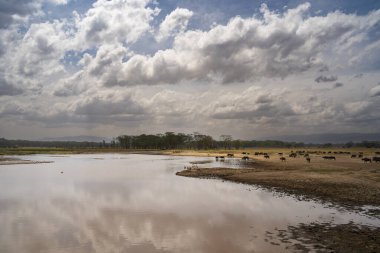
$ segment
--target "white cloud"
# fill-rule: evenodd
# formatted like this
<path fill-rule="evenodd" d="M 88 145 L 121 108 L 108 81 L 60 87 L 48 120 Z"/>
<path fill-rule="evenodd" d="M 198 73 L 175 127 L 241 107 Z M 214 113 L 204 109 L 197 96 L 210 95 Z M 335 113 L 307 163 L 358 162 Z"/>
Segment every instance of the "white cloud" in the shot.
<path fill-rule="evenodd" d="M 380 123 L 380 101 L 376 100 L 370 101 L 355 99 L 336 101 L 332 89 L 328 94 L 323 90 L 312 90 L 284 88 L 280 85 L 276 87 L 254 86 L 242 89 L 236 89 L 232 86 L 221 87 L 214 85 L 212 89 L 201 91 L 194 89 L 190 91 L 178 91 L 174 89 L 158 87 L 150 91 L 144 87 L 124 88 L 100 90 L 96 87 L 92 87 L 79 95 L 70 97 L 57 102 L 42 101 L 36 104 L 32 103 L 19 104 L 5 109 L 1 114 L 4 119 L 12 117 L 12 121 L 18 119 L 45 127 L 84 126 L 90 127 L 113 126 L 118 127 L 127 126 L 128 131 L 136 133 L 147 132 L 157 132 L 170 130 L 188 132 L 198 131 L 216 136 L 227 131 L 234 135 L 238 134 L 246 138 L 253 138 L 252 133 L 256 136 L 270 136 L 275 134 L 315 132 L 330 132 L 336 129 L 354 132 L 359 128 L 363 131 L 369 131 Z M 240 128 L 238 133 L 234 131 L 236 127 Z"/>
<path fill-rule="evenodd" d="M 70 96 L 77 95 L 89 88 L 89 86 L 94 87 L 101 86 L 101 84 L 107 85 L 109 83 L 115 84 L 118 80 L 115 74 L 122 66 L 122 61 L 129 53 L 127 49 L 120 44 L 104 44 L 99 47 L 94 57 L 87 53 L 85 53 L 79 63 L 81 69 L 74 74 L 66 78 L 60 80 L 52 93 L 57 96 Z"/>
<path fill-rule="evenodd" d="M 49 75 L 63 70 L 62 66 L 58 61 L 63 58 L 65 50 L 68 49 L 68 37 L 63 28 L 64 24 L 60 22 L 53 22 L 51 23 L 46 23 L 32 24 L 21 42 L 15 50 L 17 50 L 16 54 L 18 62 L 17 63 L 19 73 L 24 76 L 33 76 L 37 74 Z"/>
<path fill-rule="evenodd" d="M 48 0 L 48 2 L 58 5 L 65 5 L 71 0 Z"/>
<path fill-rule="evenodd" d="M 182 117 L 180 118 L 192 117 L 196 112 L 196 108 L 199 108 L 199 101 L 196 101 L 192 95 L 187 93 L 181 92 L 166 89 L 157 93 L 149 100 L 144 103 L 144 105 L 151 114 L 161 117 Z"/>
<path fill-rule="evenodd" d="M 366 111 L 366 109 L 368 109 L 371 104 L 369 101 L 356 101 L 358 102 L 353 102 L 345 104 L 344 107 L 345 111 L 350 115 L 357 115 L 362 113 Z"/>
<path fill-rule="evenodd" d="M 176 9 L 166 16 L 164 20 L 160 25 L 159 30 L 156 36 L 157 41 L 160 41 L 181 32 L 184 32 L 188 25 L 189 19 L 193 16 L 193 12 L 187 9 L 181 8 L 176 8 Z"/>
<path fill-rule="evenodd" d="M 90 81 L 90 79 L 84 80 L 84 71 L 78 71 L 78 72 L 69 77 L 59 80 L 58 84 L 56 84 L 54 88 L 53 95 L 60 97 L 67 97 L 81 94 L 83 92 L 87 89 Z"/>
<path fill-rule="evenodd" d="M 351 47 L 356 53 L 354 45 L 364 42 L 366 32 L 380 20 L 380 11 L 373 12 L 365 16 L 349 15 L 338 12 L 331 13 L 326 16 L 314 17 L 306 16 L 310 4 L 303 4 L 282 14 L 270 12 L 264 4 L 261 9 L 264 19 L 235 17 L 226 25 L 219 25 L 207 31 L 188 31 L 177 35 L 174 39 L 173 47 L 165 50 L 159 50 L 152 56 L 137 54 L 133 56 L 127 61 L 123 63 L 123 67 L 115 73 L 117 81 L 113 84 L 108 82 L 107 85 L 125 85 L 179 83 L 185 80 L 211 80 L 226 83 L 242 82 L 259 79 L 263 77 L 284 78 L 290 75 L 302 73 L 311 69 L 323 67 L 327 63 L 339 61 L 339 64 L 345 64 L 350 56 L 344 48 Z M 336 50 L 334 57 L 329 53 Z"/>
<path fill-rule="evenodd" d="M 92 8 L 90 9 L 82 16 L 76 13 L 76 26 L 77 30 L 76 39 L 76 45 L 78 49 L 84 49 L 93 47 L 97 47 L 104 44 L 123 43 L 133 43 L 137 41 L 141 35 L 151 29 L 150 23 L 160 10 L 157 8 L 153 9 L 146 6 L 151 0 L 115 0 L 111 1 L 105 0 L 99 0 L 94 3 Z"/>
<path fill-rule="evenodd" d="M 369 95 L 373 97 L 380 96 L 380 85 L 378 85 L 374 87 L 370 90 L 369 94 L 371 94 Z"/>
<path fill-rule="evenodd" d="M 48 87 L 52 80 L 65 73 L 65 69 L 61 61 L 69 45 L 68 36 L 64 29 L 64 23 L 56 21 L 32 24 L 23 35 L 17 26 L 13 26 L 6 30 L 0 30 L 3 39 L 3 52 L 0 63 L 0 72 L 9 85 L 11 85 L 22 92 L 14 93 L 17 95 L 27 91 L 39 93 L 44 88 Z"/>
<path fill-rule="evenodd" d="M 363 16 L 333 12 L 323 16 L 309 16 L 309 3 L 282 13 L 271 12 L 264 4 L 261 9 L 261 15 L 245 18 L 237 16 L 224 25 L 216 24 L 207 30 L 187 29 L 188 23 L 193 14 L 190 10 L 178 8 L 165 17 L 164 21 L 155 28 L 153 20 L 160 11 L 148 0 L 99 0 L 87 11 L 80 15 L 76 13 L 73 18 L 45 21 L 36 18 L 31 25 L 22 27 L 14 23 L 0 30 L 0 101 L 2 105 L 0 112 L 4 123 L 10 118 L 21 125 L 33 124 L 51 128 L 61 125 L 76 127 L 91 125 L 123 127 L 134 122 L 133 131 L 177 130 L 186 132 L 225 133 L 239 125 L 239 132 L 251 137 L 252 130 L 263 135 L 275 131 L 287 132 L 298 131 L 322 132 L 332 129 L 374 131 L 380 119 L 378 97 L 380 93 L 379 86 L 372 87 L 378 80 L 378 71 L 371 72 L 379 58 L 379 42 L 370 39 L 380 20 L 380 11 L 374 11 Z M 140 49 L 148 43 L 154 43 L 149 52 Z M 324 88 L 314 82 L 332 82 Z M 352 77 L 354 73 L 363 73 L 360 79 Z M 162 39 L 164 43 L 157 43 L 156 39 Z M 67 2 L 56 0 L 57 4 Z M 29 12 L 24 16 L 34 15 Z"/>

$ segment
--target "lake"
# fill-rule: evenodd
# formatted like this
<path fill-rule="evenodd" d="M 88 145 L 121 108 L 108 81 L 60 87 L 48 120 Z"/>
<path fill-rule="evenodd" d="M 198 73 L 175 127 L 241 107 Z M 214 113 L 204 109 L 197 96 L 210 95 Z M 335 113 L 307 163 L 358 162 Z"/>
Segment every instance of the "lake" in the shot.
<path fill-rule="evenodd" d="M 288 225 L 296 225 L 300 223 L 320 222 L 345 223 L 352 221 L 358 224 L 380 226 L 380 220 L 356 213 L 352 213 L 311 201 L 300 201 L 290 196 L 285 196 L 252 186 L 211 179 L 202 179 L 179 177 L 174 174 L 189 165 L 191 161 L 208 160 L 208 158 L 152 155 L 124 154 L 87 154 L 62 156 L 42 155 L 24 156 L 20 158 L 41 161 L 53 161 L 53 163 L 6 165 L 0 166 L 0 252 L 197 252 L 286 252 L 288 244 L 272 245 L 268 239 L 268 234 L 275 233 L 276 229 L 286 229 Z M 198 166 L 221 166 L 210 157 L 210 163 Z"/>

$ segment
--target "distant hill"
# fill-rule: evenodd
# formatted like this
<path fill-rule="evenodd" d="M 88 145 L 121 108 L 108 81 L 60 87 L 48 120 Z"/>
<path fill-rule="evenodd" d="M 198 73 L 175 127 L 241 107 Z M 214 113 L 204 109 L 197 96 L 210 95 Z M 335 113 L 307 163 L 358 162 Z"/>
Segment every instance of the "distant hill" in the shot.
<path fill-rule="evenodd" d="M 299 142 L 319 144 L 328 143 L 335 143 L 335 144 L 351 142 L 374 141 L 380 141 L 380 133 L 347 133 L 343 134 L 333 133 L 329 133 L 327 134 L 321 134 L 299 135 L 292 135 L 278 136 L 268 137 L 271 139 L 279 140 L 289 142 Z"/>
<path fill-rule="evenodd" d="M 88 136 L 82 135 L 80 136 L 73 136 L 55 137 L 48 137 L 37 140 L 40 141 L 67 141 L 86 142 L 101 142 L 104 140 L 109 143 L 112 139 L 112 137 L 106 137 L 92 136 Z"/>

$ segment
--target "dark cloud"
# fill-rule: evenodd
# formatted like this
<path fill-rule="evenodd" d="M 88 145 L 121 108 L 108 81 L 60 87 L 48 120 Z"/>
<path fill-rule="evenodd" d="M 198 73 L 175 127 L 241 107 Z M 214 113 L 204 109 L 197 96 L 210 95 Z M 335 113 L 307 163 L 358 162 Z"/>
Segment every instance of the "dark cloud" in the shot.
<path fill-rule="evenodd" d="M 76 95 L 76 94 L 72 92 L 72 91 L 68 89 L 62 88 L 63 89 L 58 89 L 53 92 L 53 95 L 59 97 L 67 97 L 71 96 Z"/>
<path fill-rule="evenodd" d="M 0 57 L 5 54 L 6 50 L 6 47 L 2 41 L 0 41 Z"/>
<path fill-rule="evenodd" d="M 315 79 L 315 82 L 319 83 L 324 82 L 333 82 L 338 80 L 338 77 L 336 76 L 332 76 L 334 75 L 330 76 L 321 75 L 319 76 Z"/>
<path fill-rule="evenodd" d="M 34 0 L 0 0 L 0 28 L 5 28 L 10 24 L 12 23 L 13 19 L 12 15 L 18 15 L 24 17 L 28 15 L 37 11 L 38 11 L 39 5 L 38 1 Z"/>
<path fill-rule="evenodd" d="M 242 125 L 246 122 L 259 127 L 279 129 L 283 132 L 291 131 L 297 128 L 301 132 L 309 127 L 314 130 L 325 131 L 330 131 L 337 127 L 345 126 L 345 128 L 357 129 L 359 127 L 366 131 L 372 131 L 374 127 L 380 120 L 379 108 L 380 104 L 378 100 L 368 101 L 364 100 L 355 102 L 341 101 L 334 103 L 330 102 L 330 97 L 324 93 L 315 93 L 311 91 L 301 91 L 281 92 L 275 89 L 265 91 L 264 88 L 251 89 L 243 91 L 243 95 L 231 94 L 219 99 L 220 102 L 213 102 L 210 107 L 209 113 L 210 117 L 227 122 L 230 120 L 239 121 Z M 342 85 L 339 82 L 337 86 Z M 260 130 L 264 132 L 267 130 Z"/>
<path fill-rule="evenodd" d="M 344 112 L 342 119 L 337 119 L 357 127 L 363 126 L 364 127 L 374 127 L 380 125 L 380 100 L 373 100 L 371 101 L 359 101 L 346 104 L 343 106 Z M 379 97 L 380 96 L 380 92 L 378 92 Z"/>
<path fill-rule="evenodd" d="M 318 70 L 320 71 L 318 72 L 324 72 L 329 71 L 329 67 L 326 65 L 324 66 Z"/>
<path fill-rule="evenodd" d="M 221 112 L 215 113 L 212 117 L 216 119 L 234 119 L 259 120 L 257 121 L 264 120 L 271 120 L 271 122 L 284 118 L 282 117 L 287 117 L 291 116 L 296 115 L 294 111 L 288 106 L 281 105 L 281 104 L 266 103 L 264 104 L 260 104 L 255 108 L 251 110 L 241 111 L 237 111 Z"/>
<path fill-rule="evenodd" d="M 9 103 L 10 104 L 6 104 L 0 111 L 0 115 L 3 116 L 7 116 L 22 115 L 24 113 L 24 109 L 23 109 L 19 106 L 15 104 Z"/>
<path fill-rule="evenodd" d="M 100 35 L 103 30 L 107 30 L 108 26 L 106 21 L 99 18 L 99 19 L 94 20 L 94 22 L 92 22 L 88 28 L 87 32 L 85 35 L 86 40 L 90 41 L 99 42 L 101 41 Z"/>
<path fill-rule="evenodd" d="M 334 84 L 333 88 L 337 88 L 342 87 L 345 85 L 342 83 L 338 82 Z"/>
<path fill-rule="evenodd" d="M 262 91 L 258 88 L 253 88 L 251 87 L 245 91 L 243 95 L 239 96 L 231 96 L 231 98 L 223 98 L 227 100 L 222 104 L 216 104 L 212 106 L 210 114 L 212 118 L 219 119 L 234 119 L 251 120 L 265 122 L 276 122 L 287 117 L 296 115 L 298 113 L 289 105 L 291 104 L 285 102 L 284 98 L 284 94 L 277 94 L 266 91 Z"/>
<path fill-rule="evenodd" d="M 18 95 L 22 93 L 23 93 L 22 90 L 16 87 L 10 83 L 5 80 L 4 78 L 0 77 L 0 96 L 11 96 Z"/>
<path fill-rule="evenodd" d="M 132 99 L 131 95 L 117 96 L 113 94 L 109 94 L 109 95 L 93 97 L 79 102 L 75 105 L 74 113 L 80 115 L 101 115 L 105 116 L 114 115 L 141 115 L 145 113 L 145 109 Z"/>

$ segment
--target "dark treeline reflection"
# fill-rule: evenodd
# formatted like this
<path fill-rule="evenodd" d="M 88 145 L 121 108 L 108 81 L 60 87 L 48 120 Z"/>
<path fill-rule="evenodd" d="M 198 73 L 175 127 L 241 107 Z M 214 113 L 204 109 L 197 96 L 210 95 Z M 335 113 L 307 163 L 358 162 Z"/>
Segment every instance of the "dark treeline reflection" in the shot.
<path fill-rule="evenodd" d="M 0 147 L 44 147 L 67 148 L 106 148 L 139 149 L 235 149 L 255 147 L 282 147 L 286 148 L 291 147 L 343 147 L 347 148 L 352 147 L 380 148 L 380 142 L 374 141 L 364 141 L 356 143 L 350 142 L 343 144 L 333 144 L 329 143 L 323 144 L 315 144 L 299 142 L 289 142 L 274 140 L 244 140 L 234 139 L 229 135 L 221 135 L 217 141 L 213 137 L 199 133 L 187 134 L 181 133 L 167 132 L 163 134 L 120 135 L 109 142 L 104 141 L 100 142 L 78 141 L 41 141 L 19 140 L 8 140 L 0 137 Z"/>

